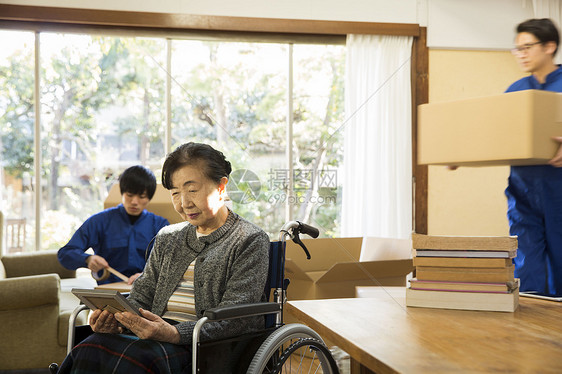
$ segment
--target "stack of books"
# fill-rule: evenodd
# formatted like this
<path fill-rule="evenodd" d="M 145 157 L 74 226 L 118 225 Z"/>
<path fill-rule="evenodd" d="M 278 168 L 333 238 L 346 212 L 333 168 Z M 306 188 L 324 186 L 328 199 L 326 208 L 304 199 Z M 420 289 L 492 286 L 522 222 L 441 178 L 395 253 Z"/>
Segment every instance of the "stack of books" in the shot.
<path fill-rule="evenodd" d="M 416 307 L 514 312 L 518 306 L 518 279 L 514 279 L 514 267 L 511 260 L 516 256 L 518 246 L 516 237 L 499 237 L 435 236 L 412 234 L 413 254 L 413 263 L 416 269 L 416 278 L 410 279 L 410 286 L 406 291 L 406 305 Z"/>

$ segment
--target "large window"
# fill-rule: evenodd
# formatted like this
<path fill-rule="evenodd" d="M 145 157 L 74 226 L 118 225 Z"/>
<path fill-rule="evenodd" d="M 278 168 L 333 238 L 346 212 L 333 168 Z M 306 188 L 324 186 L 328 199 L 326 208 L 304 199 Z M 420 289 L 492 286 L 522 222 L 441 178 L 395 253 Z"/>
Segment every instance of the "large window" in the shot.
<path fill-rule="evenodd" d="M 298 217 L 306 222 L 312 222 L 322 230 L 324 236 L 338 236 L 341 198 L 338 194 L 341 190 L 337 175 L 343 160 L 343 136 L 342 125 L 344 121 L 344 79 L 345 55 L 341 46 L 325 45 L 296 45 L 294 49 L 294 122 L 293 131 L 294 135 L 293 146 L 295 153 L 293 160 L 294 172 L 294 193 L 289 205 L 293 211 L 293 217 Z"/>
<path fill-rule="evenodd" d="M 186 141 L 208 142 L 224 152 L 234 166 L 228 191 L 236 211 L 274 236 L 287 218 L 307 221 L 320 227 L 324 237 L 338 235 L 339 204 L 337 172 L 342 158 L 340 125 L 343 118 L 343 77 L 346 47 L 339 45 L 322 45 L 150 38 L 0 31 L 0 39 L 9 41 L 0 52 L 0 78 L 3 89 L 0 95 L 0 208 L 7 219 L 26 219 L 26 250 L 59 248 L 88 216 L 102 209 L 109 188 L 126 167 L 136 164 L 148 166 L 159 176 L 165 154 Z M 34 76 L 35 37 L 39 39 L 40 57 L 39 61 L 41 120 L 35 123 Z M 40 197 L 40 210 L 36 210 L 36 196 Z M 36 158 L 35 149 L 40 149 L 40 159 Z M 37 130 L 39 145 L 33 142 Z M 165 141 L 168 133 L 172 142 Z"/>
<path fill-rule="evenodd" d="M 41 156 L 42 193 L 41 198 L 41 246 L 48 249 L 58 248 L 66 243 L 75 229 L 90 215 L 100 210 L 109 188 L 123 169 L 134 164 L 143 164 L 153 169 L 160 165 L 163 152 L 164 126 L 164 91 L 165 73 L 157 67 L 163 64 L 165 41 L 139 38 L 102 38 L 83 35 L 68 35 L 47 33 L 41 35 Z"/>
<path fill-rule="evenodd" d="M 272 233 L 280 228 L 285 218 L 285 203 L 269 202 L 270 190 L 267 184 L 267 179 L 273 170 L 287 169 L 286 146 L 287 118 L 288 44 L 258 43 L 179 41 L 174 41 L 172 72 L 174 79 L 172 87 L 173 98 L 172 143 L 174 147 L 188 140 L 209 141 L 223 151 L 232 164 L 233 170 L 228 190 L 236 212 Z"/>
<path fill-rule="evenodd" d="M 3 213 L 6 226 L 4 231 L 5 243 L 0 243 L 3 248 L 7 248 L 7 237 L 14 235 L 21 229 L 20 236 L 10 240 L 15 248 L 29 248 L 35 239 L 35 231 L 30 229 L 35 225 L 34 208 L 35 204 L 34 183 L 34 138 L 35 134 L 34 77 L 34 34 L 29 32 L 0 31 L 0 36 L 3 46 L 0 51 L 0 116 L 0 209 Z"/>

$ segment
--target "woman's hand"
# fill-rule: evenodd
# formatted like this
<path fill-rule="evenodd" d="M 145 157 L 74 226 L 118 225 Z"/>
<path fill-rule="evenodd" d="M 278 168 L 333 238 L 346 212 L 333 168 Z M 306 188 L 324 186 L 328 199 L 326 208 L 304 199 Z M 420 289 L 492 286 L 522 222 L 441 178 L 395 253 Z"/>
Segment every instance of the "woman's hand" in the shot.
<path fill-rule="evenodd" d="M 99 333 L 114 333 L 114 334 L 123 332 L 123 328 L 119 326 L 119 322 L 115 319 L 114 314 L 107 311 L 102 311 L 101 309 L 97 309 L 91 314 L 89 323 L 93 331 Z"/>
<path fill-rule="evenodd" d="M 551 138 L 561 144 L 560 145 L 557 152 L 553 158 L 548 162 L 551 165 L 555 167 L 562 167 L 562 137 L 552 137 L 554 138 Z"/>
<path fill-rule="evenodd" d="M 176 344 L 180 343 L 180 336 L 178 330 L 158 316 L 148 311 L 141 308 L 139 311 L 141 313 L 142 317 L 129 312 L 121 312 L 115 314 L 115 319 L 120 323 L 131 331 L 141 339 L 149 339 Z"/>
<path fill-rule="evenodd" d="M 130 285 L 132 285 L 132 283 L 143 273 L 138 273 L 134 274 L 129 277 L 128 278 L 128 282 L 126 282 Z"/>

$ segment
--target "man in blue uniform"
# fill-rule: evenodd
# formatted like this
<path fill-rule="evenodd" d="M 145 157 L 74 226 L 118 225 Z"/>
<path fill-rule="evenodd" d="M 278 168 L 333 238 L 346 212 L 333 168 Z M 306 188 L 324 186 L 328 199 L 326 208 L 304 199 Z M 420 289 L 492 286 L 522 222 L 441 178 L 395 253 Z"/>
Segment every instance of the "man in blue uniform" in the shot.
<path fill-rule="evenodd" d="M 74 270 L 80 267 L 87 267 L 94 272 L 99 272 L 109 266 L 129 277 L 129 285 L 138 277 L 143 270 L 145 263 L 145 254 L 153 238 L 163 226 L 168 225 L 168 221 L 164 218 L 149 212 L 145 209 L 155 193 L 156 187 L 156 179 L 152 171 L 142 166 L 138 165 L 126 169 L 119 178 L 120 190 L 122 197 L 122 203 L 115 207 L 109 208 L 88 218 L 74 234 L 68 243 L 57 251 L 59 262 L 66 268 Z M 108 279 L 98 281 L 99 284 L 122 281 L 112 273 Z M 94 249 L 93 255 L 84 252 L 90 248 Z"/>
<path fill-rule="evenodd" d="M 562 145 L 556 155 L 549 161 L 549 165 L 525 166 L 512 166 L 508 186 L 505 192 L 508 200 L 508 216 L 510 227 L 510 234 L 518 236 L 519 247 L 517 256 L 514 260 L 516 277 L 520 278 L 520 290 L 552 294 L 562 294 Z M 562 92 L 562 66 L 555 64 L 554 59 L 559 43 L 559 31 L 550 19 L 530 19 L 517 26 L 516 46 L 512 51 L 523 70 L 532 74 L 513 83 L 505 92 L 509 92 L 533 89 Z M 552 139 L 562 144 L 562 136 Z"/>

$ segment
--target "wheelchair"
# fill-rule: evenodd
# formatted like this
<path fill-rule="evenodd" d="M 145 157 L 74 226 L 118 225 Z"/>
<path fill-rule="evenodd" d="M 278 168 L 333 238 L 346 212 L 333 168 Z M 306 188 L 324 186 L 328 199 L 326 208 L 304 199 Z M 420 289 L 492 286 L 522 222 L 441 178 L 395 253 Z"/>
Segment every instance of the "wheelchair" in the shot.
<path fill-rule="evenodd" d="M 270 301 L 250 304 L 239 304 L 206 310 L 203 317 L 196 323 L 193 333 L 192 352 L 192 374 L 244 373 L 251 374 L 276 373 L 339 373 L 336 362 L 320 335 L 306 325 L 295 323 L 283 324 L 283 306 L 286 301 L 286 293 L 290 280 L 285 278 L 284 273 L 286 239 L 289 238 L 301 246 L 309 260 L 310 254 L 298 235 L 305 234 L 315 238 L 319 235 L 318 229 L 298 221 L 289 221 L 281 228 L 278 241 L 270 242 L 268 279 L 264 290 Z M 231 338 L 200 342 L 200 331 L 205 323 L 260 315 L 264 315 L 266 328 L 262 331 L 254 332 Z M 79 313 L 87 309 L 86 305 L 80 305 L 74 311 L 69 321 L 68 354 L 73 349 L 75 337 L 75 320 Z M 51 374 L 57 373 L 59 367 L 53 363 L 50 367 Z"/>

